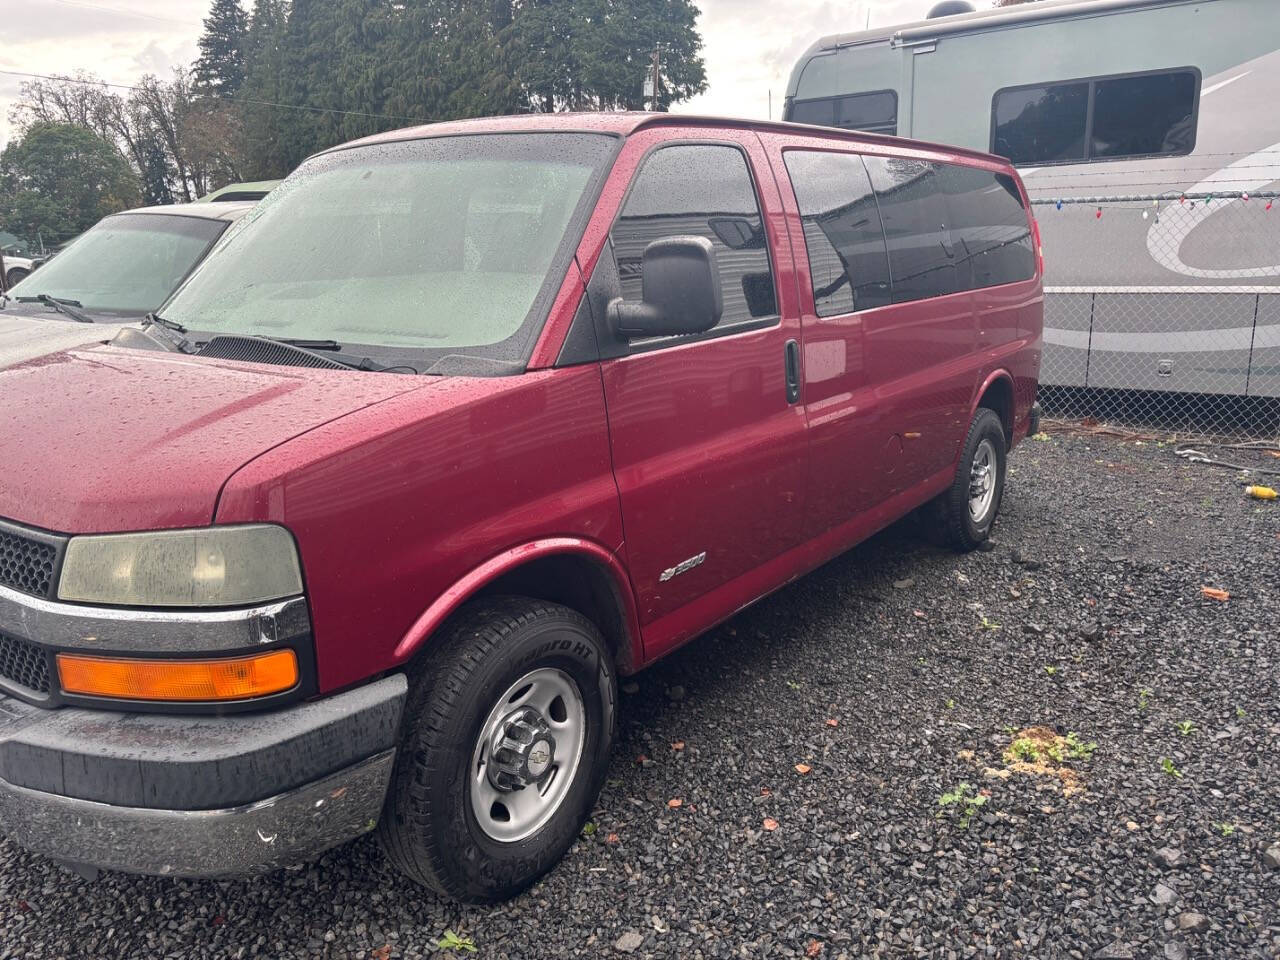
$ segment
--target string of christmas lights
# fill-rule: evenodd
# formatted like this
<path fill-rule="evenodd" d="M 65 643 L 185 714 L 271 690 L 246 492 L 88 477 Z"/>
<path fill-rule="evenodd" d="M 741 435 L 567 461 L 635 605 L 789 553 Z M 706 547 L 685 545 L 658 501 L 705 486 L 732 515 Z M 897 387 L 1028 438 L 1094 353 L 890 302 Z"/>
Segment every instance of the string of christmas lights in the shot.
<path fill-rule="evenodd" d="M 1169 192 L 1156 197 L 1121 196 L 1113 197 L 1080 197 L 1032 200 L 1032 206 L 1053 205 L 1058 212 L 1068 205 L 1095 206 L 1095 220 L 1102 220 L 1105 206 L 1112 209 L 1141 211 L 1142 219 L 1147 220 L 1154 216 L 1156 223 L 1160 222 L 1161 203 L 1187 205 L 1193 210 L 1201 201 L 1207 207 L 1218 201 L 1219 205 L 1237 200 L 1244 203 L 1265 201 L 1264 209 L 1269 213 L 1280 194 L 1276 192 L 1248 193 L 1250 192 L 1203 193 Z"/>

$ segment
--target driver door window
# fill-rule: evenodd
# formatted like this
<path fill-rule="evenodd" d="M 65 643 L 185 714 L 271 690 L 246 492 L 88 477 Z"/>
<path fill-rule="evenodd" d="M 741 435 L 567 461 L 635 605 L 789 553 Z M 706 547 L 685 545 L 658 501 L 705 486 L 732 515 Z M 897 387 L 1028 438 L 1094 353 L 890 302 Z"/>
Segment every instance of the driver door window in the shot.
<path fill-rule="evenodd" d="M 624 300 L 641 300 L 642 255 L 652 241 L 677 236 L 700 236 L 712 242 L 721 279 L 724 309 L 719 324 L 703 338 L 774 321 L 779 312 L 762 216 L 746 158 L 738 148 L 724 145 L 679 145 L 659 149 L 648 157 L 634 182 L 611 236 Z"/>

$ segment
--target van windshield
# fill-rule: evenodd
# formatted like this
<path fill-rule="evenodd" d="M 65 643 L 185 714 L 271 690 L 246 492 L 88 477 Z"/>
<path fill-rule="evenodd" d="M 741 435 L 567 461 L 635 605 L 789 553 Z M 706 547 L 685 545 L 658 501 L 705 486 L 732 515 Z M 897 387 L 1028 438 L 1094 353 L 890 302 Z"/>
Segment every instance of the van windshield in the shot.
<path fill-rule="evenodd" d="M 594 191 L 589 190 L 613 153 L 613 137 L 570 132 L 456 136 L 383 143 L 340 150 L 308 160 L 238 224 L 161 312 L 166 319 L 184 325 L 196 341 L 218 333 L 276 338 L 329 340 L 383 362 L 455 354 L 509 362 L 524 361 L 567 267 Z"/>
<path fill-rule="evenodd" d="M 15 300 L 45 296 L 73 301 L 89 312 L 140 316 L 159 307 L 228 225 L 225 220 L 156 213 L 133 212 L 106 217 L 80 237 L 66 249 L 8 291 Z"/>

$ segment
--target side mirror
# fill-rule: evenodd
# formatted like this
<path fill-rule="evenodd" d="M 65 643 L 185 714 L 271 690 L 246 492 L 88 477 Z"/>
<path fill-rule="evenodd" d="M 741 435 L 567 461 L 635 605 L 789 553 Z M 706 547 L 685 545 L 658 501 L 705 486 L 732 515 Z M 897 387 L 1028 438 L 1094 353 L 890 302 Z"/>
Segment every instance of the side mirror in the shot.
<path fill-rule="evenodd" d="M 615 331 L 626 339 L 697 334 L 712 329 L 720 320 L 723 308 L 720 278 L 713 245 L 707 238 L 694 236 L 676 236 L 653 241 L 646 247 L 642 256 L 642 300 L 638 302 L 616 299 L 609 304 L 609 317 Z"/>

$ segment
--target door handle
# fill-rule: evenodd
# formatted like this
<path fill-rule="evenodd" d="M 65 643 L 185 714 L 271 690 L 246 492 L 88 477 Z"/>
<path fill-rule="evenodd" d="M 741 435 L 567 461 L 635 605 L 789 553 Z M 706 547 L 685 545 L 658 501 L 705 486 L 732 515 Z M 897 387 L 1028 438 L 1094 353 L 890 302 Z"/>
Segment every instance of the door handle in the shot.
<path fill-rule="evenodd" d="M 785 357 L 785 373 L 787 402 L 792 405 L 798 401 L 800 394 L 800 355 L 798 342 L 793 339 L 786 342 L 784 351 Z"/>

